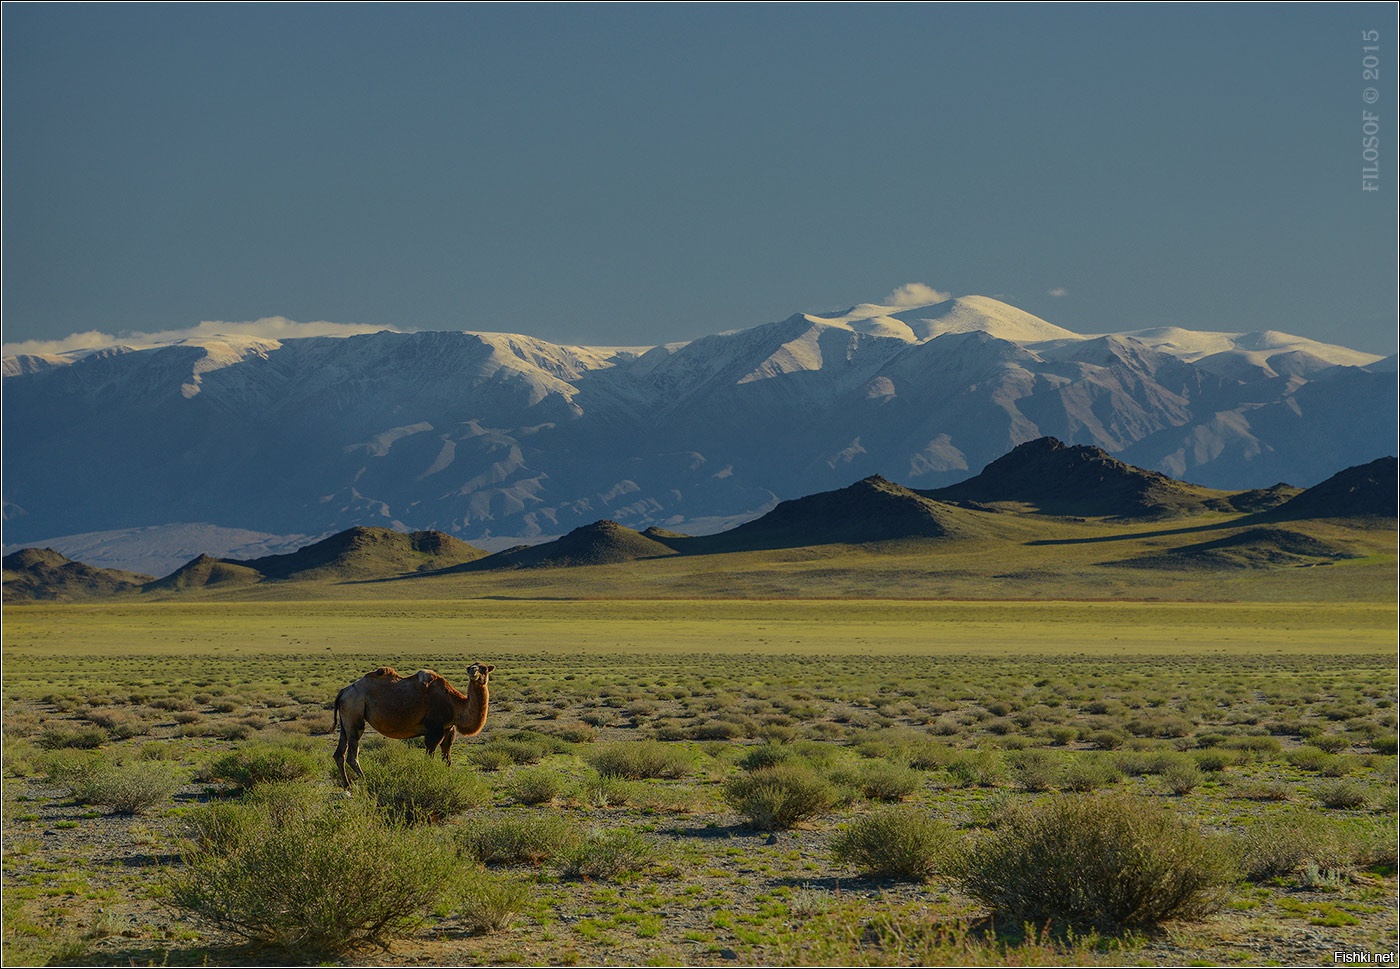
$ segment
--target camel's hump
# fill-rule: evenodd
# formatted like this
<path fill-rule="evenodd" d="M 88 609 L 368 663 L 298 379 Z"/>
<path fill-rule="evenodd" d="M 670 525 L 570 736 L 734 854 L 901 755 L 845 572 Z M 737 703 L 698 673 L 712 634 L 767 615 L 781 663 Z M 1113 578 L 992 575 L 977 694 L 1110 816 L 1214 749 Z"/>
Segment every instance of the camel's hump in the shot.
<path fill-rule="evenodd" d="M 398 678 L 399 674 L 392 667 L 384 666 L 377 669 L 365 675 L 372 677 L 379 677 Z"/>

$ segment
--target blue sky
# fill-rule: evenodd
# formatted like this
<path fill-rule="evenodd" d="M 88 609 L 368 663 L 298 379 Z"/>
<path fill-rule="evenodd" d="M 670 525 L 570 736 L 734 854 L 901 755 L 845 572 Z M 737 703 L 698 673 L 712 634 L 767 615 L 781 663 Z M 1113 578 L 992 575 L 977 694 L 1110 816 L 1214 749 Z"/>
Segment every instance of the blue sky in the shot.
<path fill-rule="evenodd" d="M 270 316 L 419 329 L 505 329 L 576 344 L 654 344 L 877 299 L 904 283 L 923 282 L 953 293 L 995 295 L 1079 333 L 1173 324 L 1213 330 L 1279 329 L 1382 354 L 1396 351 L 1396 8 L 1391 4 L 1201 6 L 667 5 L 62 5 L 4 4 L 4 340 L 9 343 L 89 331 L 154 331 Z M 1381 32 L 1382 191 L 1361 192 L 1362 30 Z"/>

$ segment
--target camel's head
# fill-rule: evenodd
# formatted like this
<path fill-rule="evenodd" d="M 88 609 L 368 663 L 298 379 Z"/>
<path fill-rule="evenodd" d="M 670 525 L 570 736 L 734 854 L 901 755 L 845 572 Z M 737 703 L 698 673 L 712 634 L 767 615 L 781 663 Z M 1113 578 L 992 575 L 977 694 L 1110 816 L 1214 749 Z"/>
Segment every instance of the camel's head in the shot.
<path fill-rule="evenodd" d="M 475 663 L 468 669 L 469 678 L 471 683 L 484 687 L 488 684 L 490 673 L 495 669 L 494 665 Z"/>

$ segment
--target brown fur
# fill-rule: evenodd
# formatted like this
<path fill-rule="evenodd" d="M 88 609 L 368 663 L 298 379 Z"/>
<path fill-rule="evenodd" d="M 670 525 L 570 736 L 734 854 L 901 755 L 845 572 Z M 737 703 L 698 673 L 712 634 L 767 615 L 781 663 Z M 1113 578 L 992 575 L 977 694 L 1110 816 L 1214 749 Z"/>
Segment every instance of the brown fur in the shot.
<path fill-rule="evenodd" d="M 340 691 L 334 704 L 333 729 L 339 724 L 340 738 L 334 757 L 344 785 L 350 786 L 347 764 L 359 775 L 358 753 L 360 738 L 367 724 L 386 737 L 401 739 L 424 737 L 429 757 L 440 745 L 444 761 L 450 765 L 450 749 L 455 735 L 474 736 L 484 727 L 489 704 L 489 676 L 495 665 L 475 663 L 468 669 L 470 680 L 467 693 L 460 692 L 443 677 L 432 670 L 421 670 L 409 677 L 403 677 L 390 667 L 380 667 Z"/>

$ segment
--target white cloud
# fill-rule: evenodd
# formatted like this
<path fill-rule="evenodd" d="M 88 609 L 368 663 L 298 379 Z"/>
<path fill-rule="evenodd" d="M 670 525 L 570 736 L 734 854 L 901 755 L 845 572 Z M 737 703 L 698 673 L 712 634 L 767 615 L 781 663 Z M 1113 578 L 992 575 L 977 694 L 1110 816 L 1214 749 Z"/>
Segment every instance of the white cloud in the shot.
<path fill-rule="evenodd" d="M 897 288 L 881 301 L 881 305 L 900 307 L 910 307 L 926 305 L 942 302 L 952 298 L 950 293 L 938 291 L 933 287 L 923 283 L 914 282 L 903 285 Z"/>
<path fill-rule="evenodd" d="M 1069 292 L 1065 287 L 1055 287 L 1048 290 L 1048 295 L 1055 298 L 1067 296 Z"/>
<path fill-rule="evenodd" d="M 281 317 L 269 317 L 246 322 L 205 321 L 191 328 L 153 332 L 125 332 L 115 335 L 93 330 L 75 334 L 56 340 L 30 340 L 3 344 L 3 355 L 32 354 L 56 354 L 81 350 L 95 350 L 116 346 L 127 346 L 141 348 L 166 344 L 182 340 L 216 338 L 220 336 L 238 336 L 277 340 L 318 336 L 341 337 L 377 332 L 387 329 L 403 332 L 395 327 L 337 323 L 322 321 L 301 323 Z"/>

